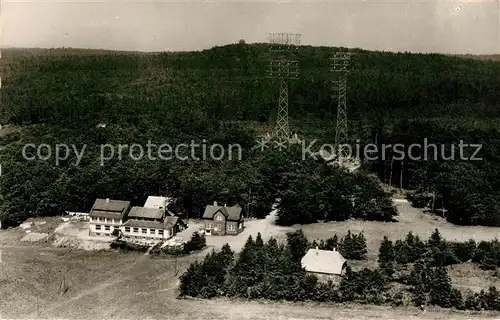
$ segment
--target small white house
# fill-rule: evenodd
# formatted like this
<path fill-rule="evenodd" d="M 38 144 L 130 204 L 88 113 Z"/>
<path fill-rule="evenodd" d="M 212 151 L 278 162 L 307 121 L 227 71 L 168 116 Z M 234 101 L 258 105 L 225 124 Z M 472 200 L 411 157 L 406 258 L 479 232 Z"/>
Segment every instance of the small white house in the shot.
<path fill-rule="evenodd" d="M 148 196 L 148 197 L 143 207 L 145 208 L 149 208 L 166 210 L 166 208 L 171 201 L 171 199 L 167 197 L 159 196 Z"/>
<path fill-rule="evenodd" d="M 316 248 L 314 249 L 309 249 L 305 256 L 301 260 L 302 267 L 306 270 L 307 273 L 316 275 L 320 281 L 325 281 L 332 280 L 335 284 L 339 284 L 342 276 L 344 275 L 347 260 L 334 248 L 334 250 L 320 250 Z"/>

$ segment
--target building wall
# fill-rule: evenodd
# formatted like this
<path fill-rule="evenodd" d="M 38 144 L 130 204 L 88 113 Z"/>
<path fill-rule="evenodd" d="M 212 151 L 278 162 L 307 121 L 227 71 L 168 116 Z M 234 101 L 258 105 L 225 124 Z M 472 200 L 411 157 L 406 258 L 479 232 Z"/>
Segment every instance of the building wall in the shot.
<path fill-rule="evenodd" d="M 214 228 L 214 232 L 221 235 L 225 235 L 226 233 L 226 219 L 224 215 L 221 213 L 219 212 L 215 214 L 213 218 Z"/>
<path fill-rule="evenodd" d="M 210 232 L 211 235 L 224 235 L 226 234 L 225 230 L 226 226 L 225 227 L 225 222 L 223 223 L 220 221 L 209 220 L 207 219 L 204 224 L 205 224 L 205 230 L 206 232 Z"/>
<path fill-rule="evenodd" d="M 168 239 L 172 237 L 173 233 L 171 229 L 165 229 L 167 230 L 159 229 L 129 227 L 123 226 L 121 228 L 122 233 L 125 238 L 137 239 L 156 240 Z M 160 232 L 163 231 L 163 234 Z"/>
<path fill-rule="evenodd" d="M 233 235 L 237 234 L 243 230 L 243 229 L 239 227 L 239 223 L 235 221 L 227 221 L 227 225 L 226 226 L 227 230 L 227 234 L 229 235 Z"/>
<path fill-rule="evenodd" d="M 210 235 L 234 235 L 238 234 L 243 231 L 244 227 L 243 221 L 239 222 L 233 221 L 224 221 L 210 220 L 208 219 L 204 221 L 205 231 L 210 231 Z"/>
<path fill-rule="evenodd" d="M 225 235 L 226 233 L 226 222 L 225 217 L 222 213 L 218 212 L 214 216 L 212 220 L 205 220 L 205 229 L 206 231 L 210 231 L 210 234 L 215 235 Z"/>
<path fill-rule="evenodd" d="M 341 275 L 337 275 L 327 274 L 322 273 L 308 272 L 308 274 L 311 274 L 315 275 L 318 279 L 318 281 L 326 283 L 327 282 L 330 280 L 332 281 L 334 285 L 340 285 L 340 284 L 342 277 Z"/>
<path fill-rule="evenodd" d="M 89 217 L 89 221 L 92 223 L 98 224 L 117 225 L 121 225 L 123 221 L 120 219 L 114 219 L 98 217 Z"/>
<path fill-rule="evenodd" d="M 92 236 L 98 235 L 99 236 L 103 236 L 101 235 L 107 236 L 111 236 L 112 233 L 114 229 L 120 229 L 120 225 L 118 224 L 114 224 L 102 222 L 91 222 L 89 225 L 89 234 Z"/>

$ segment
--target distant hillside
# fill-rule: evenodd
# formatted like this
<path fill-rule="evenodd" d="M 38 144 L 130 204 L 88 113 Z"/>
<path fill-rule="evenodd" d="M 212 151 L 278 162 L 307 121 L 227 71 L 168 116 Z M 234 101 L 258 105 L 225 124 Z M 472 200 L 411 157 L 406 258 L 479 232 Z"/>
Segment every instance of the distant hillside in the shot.
<path fill-rule="evenodd" d="M 21 57 L 44 56 L 66 56 L 70 55 L 79 56 L 89 56 L 111 54 L 137 54 L 141 52 L 125 51 L 121 51 L 98 49 L 69 48 L 2 48 L 2 58 Z"/>
<path fill-rule="evenodd" d="M 4 80 L 6 103 L 17 100 L 12 94 L 23 88 L 32 92 L 44 89 L 43 94 L 31 96 L 32 102 L 39 104 L 39 111 L 44 110 L 45 120 L 51 114 L 57 117 L 59 107 L 67 109 L 61 99 L 72 105 L 67 108 L 81 109 L 82 100 L 72 101 L 81 93 L 88 98 L 94 95 L 111 94 L 130 95 L 132 90 L 137 90 L 158 96 L 161 92 L 177 99 L 187 98 L 215 118 L 226 120 L 244 120 L 261 121 L 271 117 L 276 105 L 277 84 L 265 78 L 268 69 L 269 49 L 265 44 L 250 45 L 230 45 L 197 52 L 167 53 L 126 53 L 78 49 L 60 49 L 44 50 L 36 49 L 31 53 L 24 53 L 24 58 L 19 58 L 20 49 L 5 53 L 6 58 L 1 64 L 9 63 L 10 54 L 16 66 L 6 66 L 8 72 L 16 75 Z M 422 54 L 373 52 L 356 49 L 357 54 L 353 60 L 348 93 L 351 119 L 359 119 L 369 114 L 396 113 L 406 117 L 439 117 L 448 114 L 487 118 L 498 117 L 499 111 L 497 104 L 500 99 L 500 63 L 457 58 L 436 54 Z M 294 58 L 300 61 L 301 79 L 290 84 L 290 114 L 293 119 L 316 118 L 322 119 L 325 115 L 334 116 L 336 103 L 331 99 L 334 92 L 330 82 L 330 56 L 337 48 L 302 46 Z M 25 117 L 26 113 L 16 115 L 18 107 L 7 106 L 8 113 L 16 117 Z M 93 115 L 91 119 L 97 122 L 101 115 Z M 50 105 L 59 100 L 58 106 Z"/>
<path fill-rule="evenodd" d="M 500 61 L 500 54 L 488 55 L 477 55 L 466 54 L 462 55 L 452 55 L 455 57 L 469 59 L 479 60 L 486 61 L 490 60 L 491 61 Z"/>

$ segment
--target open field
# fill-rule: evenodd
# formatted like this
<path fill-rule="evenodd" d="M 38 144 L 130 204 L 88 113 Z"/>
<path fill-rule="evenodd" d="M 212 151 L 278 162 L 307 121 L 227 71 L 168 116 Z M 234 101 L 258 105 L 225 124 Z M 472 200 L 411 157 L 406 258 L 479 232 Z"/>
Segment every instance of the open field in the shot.
<path fill-rule="evenodd" d="M 287 232 L 302 229 L 307 237 L 311 239 L 327 239 L 336 234 L 340 236 L 345 235 L 348 230 L 357 233 L 363 231 L 367 240 L 368 251 L 370 256 L 377 256 L 379 246 L 384 236 L 388 236 L 391 240 L 404 239 L 409 232 L 419 236 L 423 240 L 427 240 L 436 227 L 447 241 L 465 241 L 472 239 L 477 241 L 494 239 L 500 235 L 500 228 L 476 226 L 459 226 L 448 223 L 445 219 L 423 213 L 421 209 L 412 208 L 405 200 L 398 200 L 396 204 L 399 214 L 396 218 L 399 222 L 381 222 L 354 220 L 339 222 L 318 223 L 307 225 L 295 225 L 291 227 L 282 227 L 274 225 L 275 210 L 263 220 L 251 220 L 245 222 L 246 228 L 239 236 L 207 236 L 207 244 L 216 248 L 221 248 L 223 244 L 230 243 L 233 249 L 239 250 L 243 247 L 246 240 L 249 235 L 255 236 L 260 231 L 264 240 L 274 237 L 280 240 L 285 240 Z M 192 232 L 202 226 L 202 222 L 190 220 L 188 229 L 181 233 L 184 238 L 188 239 Z"/>
<path fill-rule="evenodd" d="M 0 231 L 0 316 L 4 318 L 42 318 L 91 319 L 145 319 L 333 319 L 450 319 L 474 319 L 499 318 L 498 314 L 454 312 L 447 310 L 434 309 L 424 312 L 414 308 L 397 308 L 355 305 L 331 305 L 252 302 L 218 299 L 209 301 L 189 300 L 177 300 L 178 277 L 194 260 L 203 258 L 207 251 L 176 259 L 152 257 L 148 255 L 131 253 L 123 254 L 112 251 L 88 251 L 64 248 L 54 248 L 50 242 L 33 243 L 19 241 L 27 233 L 21 228 Z M 324 223 L 302 226 L 303 231 L 312 239 L 329 238 L 335 233 L 342 235 L 349 229 L 355 232 L 364 231 L 368 242 L 369 255 L 368 261 L 354 263 L 353 267 L 358 268 L 375 265 L 378 246 L 383 236 L 387 235 L 393 239 L 403 238 L 410 231 L 426 239 L 435 228 L 439 228 L 445 238 L 449 240 L 465 240 L 471 238 L 478 240 L 496 238 L 499 229 L 480 227 L 460 227 L 451 225 L 443 220 L 423 214 L 405 203 L 400 203 L 399 208 L 401 214 L 399 223 L 384 223 L 357 221 L 349 221 L 337 223 Z M 241 249 L 248 235 L 262 232 L 264 240 L 273 235 L 280 240 L 285 238 L 286 232 L 300 227 L 275 227 L 271 215 L 268 219 L 248 221 L 246 230 L 238 236 L 219 237 L 213 236 L 206 237 L 209 248 L 218 248 L 228 241 L 234 249 Z M 473 265 L 464 264 L 450 267 L 454 284 L 462 289 L 479 290 L 493 284 L 500 286 L 498 278 L 493 276 L 492 271 L 482 271 Z M 44 219 L 48 222 L 37 227 L 36 231 L 50 233 L 57 229 L 58 217 Z M 68 291 L 61 296 L 59 287 L 64 276 Z M 195 226 L 192 222 L 187 237 Z"/>
<path fill-rule="evenodd" d="M 2 266 L 0 274 L 0 309 L 2 318 L 47 318 L 84 319 L 145 319 L 278 319 L 375 319 L 379 318 L 392 319 L 494 319 L 496 314 L 475 314 L 437 310 L 421 311 L 414 308 L 399 308 L 353 305 L 321 305 L 310 303 L 275 303 L 232 301 L 221 299 L 206 301 L 175 300 L 177 280 L 175 276 L 176 264 L 175 259 L 159 259 L 140 254 L 121 254 L 114 252 L 100 252 L 96 253 L 38 246 L 2 247 Z M 184 270 L 193 259 L 200 258 L 202 254 L 177 259 L 177 270 Z M 68 290 L 63 296 L 59 295 L 59 286 L 64 272 Z"/>
<path fill-rule="evenodd" d="M 500 228 L 477 226 L 460 226 L 454 225 L 441 218 L 422 213 L 422 210 L 414 208 L 405 201 L 398 201 L 396 204 L 399 214 L 396 218 L 399 221 L 394 223 L 386 222 L 379 222 L 355 220 L 340 222 L 332 222 L 321 224 L 313 224 L 301 227 L 306 235 L 312 239 L 319 239 L 332 237 L 336 233 L 343 236 L 349 230 L 356 233 L 363 231 L 366 237 L 369 255 L 377 255 L 379 246 L 384 236 L 388 236 L 390 240 L 404 239 L 409 232 L 419 236 L 422 240 L 426 240 L 437 227 L 445 240 L 452 241 L 465 241 L 472 239 L 477 241 L 486 240 L 491 240 L 500 236 Z"/>

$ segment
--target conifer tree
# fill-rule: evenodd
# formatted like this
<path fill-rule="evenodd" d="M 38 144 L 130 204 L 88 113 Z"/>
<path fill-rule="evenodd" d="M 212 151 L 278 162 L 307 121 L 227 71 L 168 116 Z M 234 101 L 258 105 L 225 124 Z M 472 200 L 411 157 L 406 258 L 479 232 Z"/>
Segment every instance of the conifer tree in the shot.
<path fill-rule="evenodd" d="M 255 247 L 258 248 L 262 248 L 264 247 L 264 243 L 262 239 L 262 237 L 260 231 L 257 235 L 255 242 Z"/>
<path fill-rule="evenodd" d="M 290 252 L 293 261 L 300 264 L 301 259 L 305 255 L 307 250 L 309 247 L 309 243 L 302 230 L 300 228 L 298 231 L 292 232 L 287 233 L 287 247 Z"/>
<path fill-rule="evenodd" d="M 467 310 L 479 310 L 479 308 L 477 308 L 477 301 L 476 303 L 477 297 L 477 293 L 471 293 L 467 295 L 465 300 L 464 303 L 464 308 Z"/>
<path fill-rule="evenodd" d="M 434 271 L 434 275 L 430 292 L 430 303 L 443 307 L 448 308 L 452 306 L 452 289 L 451 280 L 445 267 L 437 267 Z"/>
<path fill-rule="evenodd" d="M 361 260 L 366 259 L 367 249 L 366 239 L 363 232 L 361 232 L 356 236 L 355 240 L 356 248 L 355 246 L 356 253 L 355 253 L 358 260 Z"/>
<path fill-rule="evenodd" d="M 389 262 L 394 260 L 394 251 L 393 244 L 391 240 L 389 240 L 387 236 L 384 236 L 384 237 L 379 248 L 378 262 L 379 264 Z"/>
<path fill-rule="evenodd" d="M 326 247 L 326 242 L 322 239 L 321 239 L 319 244 L 319 248 L 323 250 L 324 250 L 328 249 Z"/>
<path fill-rule="evenodd" d="M 363 233 L 357 234 L 359 235 L 352 234 L 349 229 L 345 237 L 343 237 L 340 243 L 340 251 L 343 256 L 347 259 L 358 260 L 362 260 L 366 258 L 367 250 L 366 244 L 366 240 L 364 237 Z"/>
<path fill-rule="evenodd" d="M 284 247 L 279 245 L 275 238 L 270 238 L 264 248 L 266 256 L 266 262 L 267 264 L 262 279 L 260 286 L 260 291 L 263 298 L 267 299 L 271 299 L 276 296 L 276 284 L 281 273 L 280 269 L 283 262 L 282 258 L 284 249 Z"/>
<path fill-rule="evenodd" d="M 264 243 L 261 236 L 260 232 L 259 232 L 256 238 L 254 246 L 254 261 L 255 269 L 254 271 L 257 277 L 257 282 L 261 282 L 264 274 L 266 273 L 267 263 L 268 263 L 267 258 L 267 256 Z"/>
<path fill-rule="evenodd" d="M 202 282 L 203 275 L 201 271 L 201 266 L 197 260 L 189 266 L 185 273 L 180 276 L 180 284 L 179 288 L 181 296 L 189 296 L 196 297 L 201 293 L 201 289 L 203 285 L 203 280 Z"/>
<path fill-rule="evenodd" d="M 432 247 L 442 249 L 442 248 L 444 241 L 437 227 L 431 235 L 428 241 L 428 245 L 432 248 Z"/>
<path fill-rule="evenodd" d="M 228 243 L 225 243 L 221 249 L 220 254 L 221 263 L 226 266 L 229 267 L 231 266 L 234 261 L 234 253 Z"/>
<path fill-rule="evenodd" d="M 311 248 L 315 248 L 318 247 L 320 249 L 325 249 L 324 246 L 320 245 L 323 243 L 319 244 L 316 240 L 313 240 L 312 244 L 311 242 Z"/>
<path fill-rule="evenodd" d="M 451 302 L 451 306 L 457 308 L 455 309 L 463 310 L 464 308 L 464 302 L 463 297 L 461 293 L 458 289 L 454 288 L 452 288 Z"/>
<path fill-rule="evenodd" d="M 399 238 L 394 244 L 393 251 L 394 249 L 394 254 L 396 262 L 400 264 L 404 264 L 408 263 L 408 252 L 406 244 L 401 240 Z"/>
<path fill-rule="evenodd" d="M 495 286 L 490 286 L 488 290 L 487 297 L 488 298 L 486 298 L 489 310 L 495 310 L 499 311 L 500 309 L 500 295 L 498 291 Z"/>
<path fill-rule="evenodd" d="M 345 274 L 341 281 L 339 290 L 341 295 L 341 300 L 344 302 L 354 301 L 356 294 L 356 286 L 354 274 L 350 266 L 348 265 L 345 270 Z"/>
<path fill-rule="evenodd" d="M 412 300 L 415 306 L 425 306 L 427 303 L 427 295 L 423 286 L 420 282 L 417 285 L 412 288 L 413 297 Z"/>
<path fill-rule="evenodd" d="M 385 235 L 384 238 L 379 248 L 379 252 L 378 259 L 379 267 L 386 276 L 391 277 L 394 273 L 394 249 L 392 243 Z"/>
<path fill-rule="evenodd" d="M 247 239 L 245 245 L 241 251 L 236 262 L 234 266 L 230 271 L 231 275 L 231 280 L 228 285 L 228 289 L 231 295 L 241 296 L 245 296 L 247 293 L 247 288 L 252 286 L 257 282 L 260 275 L 256 271 L 257 269 L 254 257 L 256 252 L 255 247 L 255 243 L 251 235 Z"/>
<path fill-rule="evenodd" d="M 333 250 L 334 248 L 338 250 L 338 236 L 335 234 L 333 237 L 326 240 L 325 249 L 328 250 Z"/>
<path fill-rule="evenodd" d="M 414 247 L 415 261 L 422 258 L 426 252 L 426 247 L 424 242 L 420 239 L 418 235 L 417 234 L 414 238 Z"/>

